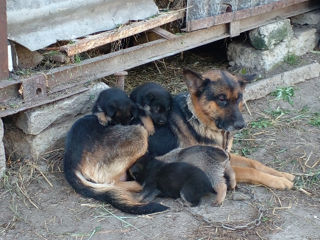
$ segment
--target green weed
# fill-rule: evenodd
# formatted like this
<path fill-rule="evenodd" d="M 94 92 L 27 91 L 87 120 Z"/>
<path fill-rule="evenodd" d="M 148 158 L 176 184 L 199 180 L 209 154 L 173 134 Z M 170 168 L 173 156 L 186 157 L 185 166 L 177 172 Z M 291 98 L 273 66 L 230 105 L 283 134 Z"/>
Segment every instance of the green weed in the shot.
<path fill-rule="evenodd" d="M 293 101 L 292 98 L 294 97 L 295 93 L 295 89 L 292 87 L 285 87 L 283 88 L 279 88 L 275 91 L 271 93 L 271 95 L 276 97 L 276 100 L 282 100 L 287 102 L 291 105 L 293 105 Z"/>
<path fill-rule="evenodd" d="M 279 106 L 277 109 L 269 111 L 266 111 L 266 113 L 267 113 L 273 117 L 274 118 L 280 118 L 280 117 L 289 113 L 290 113 L 290 110 L 280 108 Z"/>
<path fill-rule="evenodd" d="M 256 121 L 253 121 L 249 123 L 250 127 L 255 128 L 257 128 L 262 129 L 260 128 L 265 128 L 269 127 L 273 125 L 272 121 L 268 119 L 263 119 L 263 118 Z"/>
<path fill-rule="evenodd" d="M 299 64 L 300 60 L 298 56 L 294 54 L 289 54 L 285 57 L 284 61 L 288 64 L 291 65 L 295 65 Z"/>
<path fill-rule="evenodd" d="M 320 129 L 320 113 L 313 113 L 312 117 L 310 119 L 309 124 L 313 126 L 319 127 Z"/>
<path fill-rule="evenodd" d="M 74 56 L 74 62 L 76 63 L 80 63 L 81 61 L 81 59 L 80 54 L 79 56 L 78 54 Z"/>

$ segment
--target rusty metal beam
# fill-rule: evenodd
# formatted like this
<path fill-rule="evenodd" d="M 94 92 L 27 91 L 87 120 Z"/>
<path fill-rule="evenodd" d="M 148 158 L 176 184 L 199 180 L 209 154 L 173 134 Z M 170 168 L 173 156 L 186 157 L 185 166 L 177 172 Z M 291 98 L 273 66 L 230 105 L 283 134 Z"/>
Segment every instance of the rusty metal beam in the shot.
<path fill-rule="evenodd" d="M 159 27 L 156 28 L 150 30 L 150 31 L 157 34 L 158 35 L 166 39 L 170 39 L 175 38 L 178 36 L 166 30 Z"/>
<path fill-rule="evenodd" d="M 279 1 L 254 7 L 233 12 L 226 12 L 226 13 L 196 20 L 189 21 L 185 24 L 187 24 L 187 31 L 193 31 L 209 27 L 220 24 L 229 23 L 234 21 L 238 21 L 242 19 L 260 15 L 281 9 L 291 7 L 289 6 L 295 5 L 306 2 L 312 2 L 308 0 L 281 0 Z M 313 2 L 317 2 L 316 0 Z"/>
<path fill-rule="evenodd" d="M 66 52 L 68 56 L 71 56 L 79 53 L 84 52 L 97 47 L 137 34 L 171 22 L 175 21 L 184 17 L 185 11 L 183 10 L 178 10 L 171 12 L 163 13 L 153 18 L 146 20 L 129 24 L 125 26 L 117 28 L 117 29 L 101 33 L 94 35 L 87 36 L 86 38 L 78 40 L 74 43 L 66 45 L 61 47 L 60 50 Z"/>
<path fill-rule="evenodd" d="M 229 24 L 222 24 L 213 27 L 179 35 L 175 38 L 169 39 L 161 39 L 108 54 L 85 60 L 78 64 L 74 64 L 57 68 L 49 71 L 43 74 L 46 84 L 47 98 L 41 99 L 37 101 L 28 101 L 28 96 L 24 99 L 19 94 L 17 90 L 21 88 L 22 83 L 26 84 L 29 78 L 16 81 L 6 81 L 5 84 L 0 82 L 0 117 L 16 113 L 16 112 L 51 102 L 62 98 L 66 91 L 69 97 L 78 88 L 94 80 L 125 70 L 184 51 L 222 39 L 230 36 Z M 310 1 L 301 3 L 282 9 L 280 9 L 260 15 L 239 20 L 239 24 L 240 32 L 249 30 L 265 24 L 270 21 L 274 21 L 275 17 L 287 17 L 303 13 L 320 7 L 320 3 L 316 1 Z M 1 112 L 1 102 L 6 106 L 15 100 L 18 103 L 14 109 L 8 108 Z M 43 87 L 43 80 L 40 81 L 40 86 L 36 80 L 29 82 L 37 87 L 30 88 L 32 93 L 36 94 L 38 86 Z"/>
<path fill-rule="evenodd" d="M 8 79 L 9 74 L 8 67 L 8 51 L 7 32 L 7 23 L 6 4 L 6 0 L 0 0 L 0 81 L 3 80 Z"/>

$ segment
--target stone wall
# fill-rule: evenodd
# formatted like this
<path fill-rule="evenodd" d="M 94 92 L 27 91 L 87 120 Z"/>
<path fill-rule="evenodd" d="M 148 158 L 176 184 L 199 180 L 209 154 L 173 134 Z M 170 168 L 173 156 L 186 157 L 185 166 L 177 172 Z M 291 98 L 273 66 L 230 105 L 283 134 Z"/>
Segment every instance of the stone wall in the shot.
<path fill-rule="evenodd" d="M 38 156 L 52 149 L 56 148 L 63 147 L 66 134 L 69 129 L 76 120 L 85 115 L 91 112 L 94 103 L 99 93 L 103 90 L 109 87 L 103 83 L 98 83 L 90 87 L 88 91 L 54 103 L 31 109 L 20 113 L 10 119 L 11 120 L 5 123 L 4 143 L 7 155 L 11 155 L 15 158 L 38 158 Z"/>
<path fill-rule="evenodd" d="M 250 69 L 256 72 L 266 72 L 270 70 L 275 66 L 282 62 L 290 55 L 301 56 L 314 49 L 318 45 L 319 39 L 319 33 L 314 25 L 302 24 L 292 26 L 289 19 L 281 20 L 260 27 L 249 32 L 249 42 L 238 42 L 234 41 L 229 44 L 227 52 L 228 57 L 231 66 L 233 66 Z"/>

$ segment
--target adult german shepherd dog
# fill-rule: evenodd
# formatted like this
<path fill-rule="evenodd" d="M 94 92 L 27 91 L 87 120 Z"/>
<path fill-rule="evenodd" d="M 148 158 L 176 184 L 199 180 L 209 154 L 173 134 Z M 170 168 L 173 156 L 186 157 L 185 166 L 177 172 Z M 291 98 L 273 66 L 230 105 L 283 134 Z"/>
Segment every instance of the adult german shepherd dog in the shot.
<path fill-rule="evenodd" d="M 243 92 L 247 83 L 253 80 L 254 76 L 250 75 L 238 77 L 226 71 L 218 70 L 210 70 L 202 75 L 191 70 L 185 69 L 183 73 L 186 84 L 188 88 L 188 93 L 182 93 L 174 97 L 173 102 L 172 110 L 168 118 L 168 124 L 157 129 L 155 133 L 149 137 L 149 153 L 156 157 L 165 154 L 178 147 L 183 148 L 195 145 L 217 145 L 224 149 L 230 153 L 232 145 L 232 131 L 244 128 L 246 124 L 240 111 L 243 105 Z M 278 171 L 264 165 L 258 161 L 239 156 L 231 153 L 230 156 L 231 166 L 235 173 L 237 183 L 242 182 L 254 184 L 262 184 L 269 187 L 277 189 L 292 189 L 294 176 L 288 173 Z"/>

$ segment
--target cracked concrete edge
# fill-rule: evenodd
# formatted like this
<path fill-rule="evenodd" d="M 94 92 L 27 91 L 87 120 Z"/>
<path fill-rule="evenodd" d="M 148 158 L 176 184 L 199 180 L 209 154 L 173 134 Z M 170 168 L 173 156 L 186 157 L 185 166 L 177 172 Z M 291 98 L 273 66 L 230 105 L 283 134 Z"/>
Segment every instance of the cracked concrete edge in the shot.
<path fill-rule="evenodd" d="M 0 117 L 0 178 L 2 177 L 6 169 L 6 160 L 4 146 L 3 141 L 3 137 L 4 131 L 2 119 Z"/>
<path fill-rule="evenodd" d="M 268 78 L 263 79 L 248 85 L 245 90 L 244 99 L 245 101 L 258 99 L 264 97 L 277 89 L 277 88 L 291 86 L 296 84 L 310 79 L 315 78 L 320 76 L 320 63 L 315 62 L 313 63 L 299 67 L 295 69 L 278 74 L 275 75 Z"/>

